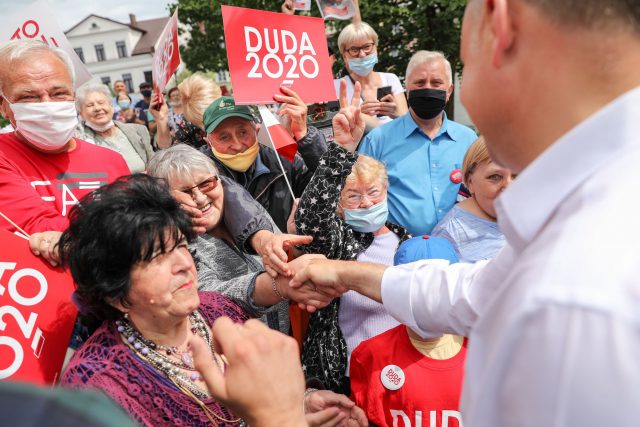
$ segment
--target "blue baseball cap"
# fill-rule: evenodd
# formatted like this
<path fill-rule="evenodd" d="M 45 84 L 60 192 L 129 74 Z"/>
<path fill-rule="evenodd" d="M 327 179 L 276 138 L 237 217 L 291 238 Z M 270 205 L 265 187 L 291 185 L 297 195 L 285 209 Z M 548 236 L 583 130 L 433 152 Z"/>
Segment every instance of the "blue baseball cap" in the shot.
<path fill-rule="evenodd" d="M 394 265 L 399 265 L 425 259 L 443 259 L 447 260 L 451 263 L 458 263 L 459 259 L 454 247 L 450 241 L 444 238 L 425 235 L 411 238 L 401 244 L 394 257 Z"/>

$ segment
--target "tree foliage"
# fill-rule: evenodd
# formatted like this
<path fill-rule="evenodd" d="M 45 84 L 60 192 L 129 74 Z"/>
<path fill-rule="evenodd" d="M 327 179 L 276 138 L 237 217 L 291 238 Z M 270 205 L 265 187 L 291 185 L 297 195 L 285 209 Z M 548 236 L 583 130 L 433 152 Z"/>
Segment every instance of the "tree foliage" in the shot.
<path fill-rule="evenodd" d="M 392 72 L 403 78 L 409 58 L 415 51 L 423 49 L 443 51 L 454 65 L 458 64 L 461 22 L 466 0 L 360 0 L 362 19 L 373 27 L 379 35 L 379 45 L 378 49 L 379 63 L 376 70 Z M 186 46 L 181 47 L 181 55 L 188 69 L 195 71 L 215 71 L 228 68 L 224 40 L 223 26 L 220 6 L 223 4 L 265 10 L 280 11 L 281 0 L 226 0 L 222 2 L 218 0 L 176 0 L 170 7 L 171 11 L 179 7 L 179 21 L 189 27 L 191 38 Z M 335 35 L 330 42 L 337 52 L 337 34 L 349 21 L 327 21 L 327 30 L 335 30 Z M 314 1 L 310 15 L 320 16 Z"/>

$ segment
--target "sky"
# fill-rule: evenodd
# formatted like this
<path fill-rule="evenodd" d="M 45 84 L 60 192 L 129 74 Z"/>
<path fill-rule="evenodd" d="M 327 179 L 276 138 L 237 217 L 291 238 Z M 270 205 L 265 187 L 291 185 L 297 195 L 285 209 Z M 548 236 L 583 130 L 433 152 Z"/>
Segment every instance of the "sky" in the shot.
<path fill-rule="evenodd" d="M 174 2 L 170 0 L 107 0 L 98 2 L 89 0 L 46 0 L 53 9 L 57 11 L 56 17 L 61 27 L 66 31 L 86 17 L 91 14 L 102 16 L 125 23 L 129 23 L 129 14 L 132 13 L 136 15 L 137 19 L 147 19 L 168 16 L 169 12 L 167 6 Z M 13 9 L 20 5 L 20 8 L 34 2 L 31 0 L 0 0 L 0 10 L 3 14 Z"/>

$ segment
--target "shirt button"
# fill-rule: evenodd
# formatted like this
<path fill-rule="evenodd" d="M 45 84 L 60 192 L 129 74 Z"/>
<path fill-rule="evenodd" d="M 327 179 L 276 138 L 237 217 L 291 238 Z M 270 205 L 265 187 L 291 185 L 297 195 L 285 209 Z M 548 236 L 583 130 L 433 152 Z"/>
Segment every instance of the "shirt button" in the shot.
<path fill-rule="evenodd" d="M 433 187 L 434 191 L 438 191 L 439 189 L 439 187 L 437 186 L 435 186 Z"/>

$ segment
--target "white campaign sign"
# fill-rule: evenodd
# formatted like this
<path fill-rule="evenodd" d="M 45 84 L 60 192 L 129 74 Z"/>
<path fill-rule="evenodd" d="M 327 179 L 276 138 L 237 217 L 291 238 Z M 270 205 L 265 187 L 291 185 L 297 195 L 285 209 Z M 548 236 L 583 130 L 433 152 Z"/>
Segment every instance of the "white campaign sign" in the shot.
<path fill-rule="evenodd" d="M 75 52 L 55 18 L 56 13 L 49 6 L 46 0 L 38 0 L 23 8 L 15 8 L 12 13 L 7 13 L 6 8 L 0 16 L 0 42 L 4 42 L 16 39 L 25 40 L 30 39 L 34 39 L 50 45 L 61 48 L 68 53 L 72 60 L 76 75 L 76 88 L 92 78 L 91 74 Z"/>

